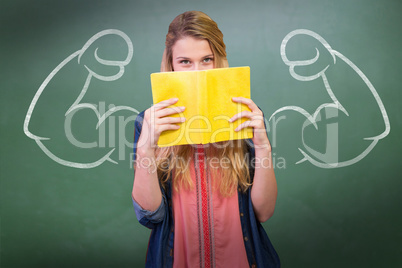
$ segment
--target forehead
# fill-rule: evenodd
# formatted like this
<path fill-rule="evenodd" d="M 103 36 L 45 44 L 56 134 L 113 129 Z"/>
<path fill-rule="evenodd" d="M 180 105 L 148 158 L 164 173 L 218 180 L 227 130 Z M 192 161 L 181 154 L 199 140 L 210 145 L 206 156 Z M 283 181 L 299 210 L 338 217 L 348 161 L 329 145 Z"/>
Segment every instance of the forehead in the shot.
<path fill-rule="evenodd" d="M 213 54 L 208 41 L 204 39 L 198 39 L 191 37 L 186 37 L 182 39 L 180 39 L 173 45 L 172 50 L 173 58 L 181 57 L 194 58 L 199 58 L 203 57 L 207 55 Z"/>

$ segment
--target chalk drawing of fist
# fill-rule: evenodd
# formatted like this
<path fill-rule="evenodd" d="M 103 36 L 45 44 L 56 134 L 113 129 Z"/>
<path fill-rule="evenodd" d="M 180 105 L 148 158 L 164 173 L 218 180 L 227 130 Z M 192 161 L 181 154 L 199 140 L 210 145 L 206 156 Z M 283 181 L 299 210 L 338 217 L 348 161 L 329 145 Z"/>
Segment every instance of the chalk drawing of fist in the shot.
<path fill-rule="evenodd" d="M 96 91 L 96 88 L 90 88 L 91 82 L 97 81 L 108 82 L 117 80 L 123 76 L 125 70 L 125 66 L 130 62 L 133 55 L 133 46 L 131 41 L 125 33 L 115 29 L 108 29 L 100 32 L 91 37 L 81 48 L 63 60 L 46 78 L 40 86 L 32 100 L 27 112 L 24 122 L 23 128 L 24 132 L 29 138 L 33 139 L 45 154 L 53 160 L 62 165 L 78 168 L 92 168 L 100 165 L 106 161 L 117 163 L 110 156 L 116 148 L 105 148 L 97 153 L 87 157 L 86 161 L 77 161 L 75 158 L 80 154 L 77 153 L 68 160 L 66 155 L 62 155 L 65 147 L 50 146 L 51 142 L 57 140 L 62 132 L 56 133 L 54 129 L 63 129 L 64 138 L 69 139 L 72 150 L 83 150 L 92 148 L 98 145 L 91 143 L 82 143 L 75 139 L 71 134 L 71 129 L 66 128 L 66 122 L 70 123 L 73 118 L 78 121 L 83 112 L 89 113 L 95 117 L 95 122 L 84 122 L 92 127 L 91 131 L 97 132 L 108 117 L 119 111 L 125 111 L 138 114 L 137 110 L 128 106 L 114 106 L 107 109 L 94 104 L 85 102 L 85 95 L 90 91 Z M 103 59 L 99 54 L 97 44 L 102 44 L 103 39 L 123 41 L 126 46 L 123 59 Z M 46 109 L 44 114 L 49 117 L 59 111 L 62 118 L 50 120 L 52 125 L 56 125 L 58 127 L 48 126 L 46 121 L 45 126 L 39 130 L 35 131 L 35 134 L 31 132 L 32 124 L 41 120 L 40 111 Z M 56 103 L 52 103 L 41 101 L 46 94 L 51 95 L 53 99 L 57 99 Z M 73 69 L 78 69 L 81 75 L 74 76 L 71 73 Z M 63 84 L 56 84 L 63 79 Z M 38 132 L 42 133 L 40 136 Z"/>
<path fill-rule="evenodd" d="M 298 148 L 303 157 L 297 164 L 307 161 L 316 166 L 322 168 L 337 168 L 351 165 L 363 159 L 376 145 L 378 141 L 386 137 L 390 131 L 390 123 L 384 106 L 376 90 L 364 73 L 351 61 L 341 53 L 331 48 L 327 41 L 315 32 L 304 29 L 297 29 L 286 35 L 281 44 L 280 51 L 283 62 L 289 66 L 289 72 L 292 77 L 298 81 L 305 82 L 317 80 L 322 82 L 322 87 L 325 91 L 329 102 L 323 103 L 317 107 L 314 113 L 310 114 L 305 108 L 298 106 L 285 106 L 275 111 L 270 118 L 270 120 L 280 113 L 286 111 L 294 111 L 302 115 L 305 119 L 301 129 L 302 143 L 302 148 Z M 338 150 L 346 151 L 338 143 L 339 138 L 338 134 L 343 133 L 338 131 L 338 125 L 351 117 L 358 118 L 359 115 L 353 115 L 358 112 L 358 98 L 354 103 L 348 102 L 348 96 L 345 96 L 345 91 L 350 97 L 351 93 L 355 95 L 364 94 L 373 99 L 374 107 L 370 108 L 380 114 L 385 128 L 381 133 L 378 133 L 374 136 L 364 136 L 355 141 L 361 145 L 356 147 L 352 157 L 349 156 L 345 159 L 339 160 Z M 307 38 L 312 38 L 319 42 L 320 50 L 315 46 L 315 57 L 304 60 L 289 60 L 298 56 L 291 53 L 291 49 L 287 47 L 290 40 L 304 40 Z M 324 125 L 326 136 L 326 144 L 324 152 L 313 149 L 314 145 L 308 137 L 313 132 L 305 131 L 313 126 L 318 131 L 320 125 L 322 130 L 323 124 L 319 125 L 318 123 L 323 121 L 331 122 Z M 339 79 L 332 84 L 328 79 L 330 72 L 332 75 L 343 68 L 345 72 L 353 75 L 354 79 L 358 79 L 362 85 L 364 92 L 357 92 L 356 87 L 348 85 L 348 79 Z M 321 50 L 324 53 L 329 53 L 328 59 L 325 63 L 325 56 L 319 54 Z M 340 118 L 341 116 L 343 121 L 335 121 Z M 354 135 L 350 135 L 350 137 L 342 137 L 347 139 Z M 321 65 L 324 60 L 325 64 Z"/>

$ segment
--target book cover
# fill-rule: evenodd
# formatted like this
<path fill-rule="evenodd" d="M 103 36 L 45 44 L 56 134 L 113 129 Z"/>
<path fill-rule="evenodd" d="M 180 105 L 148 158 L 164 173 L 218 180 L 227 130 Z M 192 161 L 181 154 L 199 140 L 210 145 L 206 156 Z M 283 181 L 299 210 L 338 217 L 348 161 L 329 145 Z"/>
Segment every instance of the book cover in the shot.
<path fill-rule="evenodd" d="M 176 116 L 186 117 L 186 121 L 182 123 L 179 130 L 166 131 L 162 132 L 157 145 L 161 147 L 185 144 L 204 144 L 230 140 L 252 138 L 253 136 L 252 128 L 246 128 L 238 132 L 234 131 L 238 125 L 248 119 L 241 119 L 229 124 L 228 120 L 236 114 L 242 111 L 250 109 L 245 105 L 233 102 L 231 97 L 241 97 L 250 98 L 250 67 L 234 67 L 232 68 L 221 68 L 198 71 L 168 72 L 155 73 L 151 74 L 151 79 L 153 102 L 155 103 L 175 97 L 179 99 L 175 106 L 182 106 L 186 107 L 185 111 Z"/>

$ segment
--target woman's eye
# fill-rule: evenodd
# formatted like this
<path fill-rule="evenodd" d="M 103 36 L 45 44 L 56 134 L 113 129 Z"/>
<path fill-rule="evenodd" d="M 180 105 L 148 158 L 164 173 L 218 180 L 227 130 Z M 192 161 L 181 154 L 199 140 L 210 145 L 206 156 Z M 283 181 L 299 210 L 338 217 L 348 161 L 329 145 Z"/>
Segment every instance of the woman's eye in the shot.
<path fill-rule="evenodd" d="M 204 63 L 209 63 L 213 61 L 213 58 L 206 58 L 202 61 L 204 61 Z"/>
<path fill-rule="evenodd" d="M 188 60 L 183 60 L 179 62 L 182 64 L 186 64 L 184 65 L 190 64 L 190 61 Z"/>

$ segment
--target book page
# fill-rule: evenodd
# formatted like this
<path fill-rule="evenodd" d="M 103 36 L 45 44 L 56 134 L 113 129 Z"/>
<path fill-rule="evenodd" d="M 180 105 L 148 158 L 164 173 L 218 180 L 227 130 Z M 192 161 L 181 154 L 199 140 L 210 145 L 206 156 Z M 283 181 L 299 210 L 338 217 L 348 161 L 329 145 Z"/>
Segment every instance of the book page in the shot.
<path fill-rule="evenodd" d="M 197 94 L 198 80 L 196 72 L 164 72 L 162 73 L 155 73 L 151 74 L 151 79 L 153 100 L 154 104 L 172 98 L 177 98 L 179 99 L 177 103 L 170 107 L 176 107 L 183 106 L 187 108 L 180 114 L 172 115 L 178 117 L 178 116 L 186 118 L 186 122 L 182 123 L 180 130 L 170 130 L 162 132 L 158 141 L 158 146 L 163 147 L 184 144 L 191 144 L 187 141 L 192 141 L 195 143 L 202 143 L 201 137 L 198 133 L 184 130 L 191 128 L 194 129 L 200 129 L 199 120 L 189 120 L 200 113 Z"/>
<path fill-rule="evenodd" d="M 208 70 L 207 81 L 207 86 L 206 88 L 208 92 L 207 113 L 210 120 L 212 120 L 212 129 L 210 137 L 204 136 L 204 143 L 248 138 L 252 138 L 253 136 L 252 128 L 244 129 L 238 132 L 235 132 L 236 127 L 248 119 L 241 119 L 231 123 L 227 121 L 236 114 L 246 110 L 251 111 L 246 105 L 233 102 L 231 97 L 241 97 L 250 98 L 250 71 L 249 67 L 236 67 L 234 68 L 227 68 Z"/>

